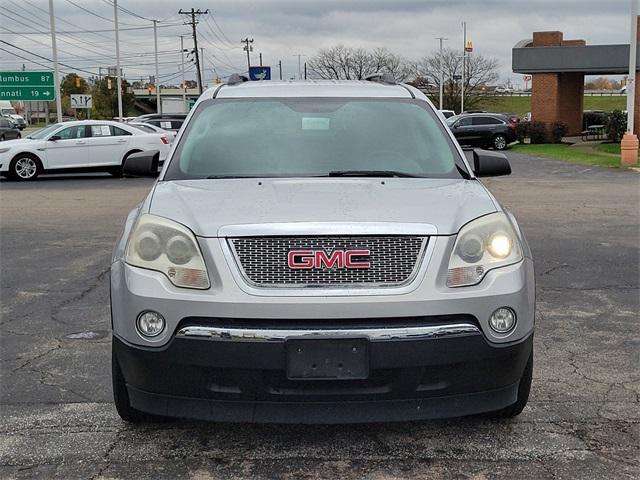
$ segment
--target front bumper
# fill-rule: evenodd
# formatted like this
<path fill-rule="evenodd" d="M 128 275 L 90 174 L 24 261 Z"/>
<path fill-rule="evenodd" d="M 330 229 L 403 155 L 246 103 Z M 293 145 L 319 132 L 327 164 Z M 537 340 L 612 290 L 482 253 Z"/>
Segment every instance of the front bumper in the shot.
<path fill-rule="evenodd" d="M 286 340 L 253 341 L 176 337 L 163 349 L 138 348 L 114 337 L 115 356 L 125 379 L 131 406 L 142 411 L 159 415 L 217 421 L 293 423 L 336 423 L 415 420 L 469 415 L 497 410 L 513 404 L 517 398 L 518 384 L 532 350 L 532 335 L 516 343 L 496 346 L 488 343 L 480 331 L 428 338 L 370 341 L 368 346 L 370 369 L 367 379 L 351 380 L 289 380 L 286 374 Z M 455 319 L 426 319 L 422 322 L 460 322 Z M 198 324 L 203 326 L 203 319 L 198 319 Z"/>

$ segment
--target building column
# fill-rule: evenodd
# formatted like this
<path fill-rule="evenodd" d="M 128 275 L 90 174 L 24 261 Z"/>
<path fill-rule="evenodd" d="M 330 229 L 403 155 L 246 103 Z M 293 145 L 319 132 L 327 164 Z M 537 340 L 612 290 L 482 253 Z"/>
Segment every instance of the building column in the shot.
<path fill-rule="evenodd" d="M 569 135 L 579 135 L 582 130 L 582 123 L 584 99 L 584 73 L 533 73 L 532 78 L 532 89 L 531 108 L 533 121 L 544 122 L 549 129 L 554 122 L 559 121 L 567 125 Z M 562 46 L 583 46 L 587 43 L 582 40 L 563 40 L 563 32 L 555 31 L 548 32 L 533 32 L 533 47 Z"/>

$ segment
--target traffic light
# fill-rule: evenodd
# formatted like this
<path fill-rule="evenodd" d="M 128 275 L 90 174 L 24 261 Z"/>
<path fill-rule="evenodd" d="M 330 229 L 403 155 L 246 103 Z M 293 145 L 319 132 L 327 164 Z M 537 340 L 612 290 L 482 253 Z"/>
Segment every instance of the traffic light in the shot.
<path fill-rule="evenodd" d="M 75 84 L 76 88 L 80 88 L 81 84 L 80 79 L 81 78 L 76 76 L 75 80 Z"/>

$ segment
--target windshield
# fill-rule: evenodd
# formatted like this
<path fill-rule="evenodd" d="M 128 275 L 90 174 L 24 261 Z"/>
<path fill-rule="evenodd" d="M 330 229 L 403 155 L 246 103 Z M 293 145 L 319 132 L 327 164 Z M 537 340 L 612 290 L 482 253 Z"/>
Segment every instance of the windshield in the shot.
<path fill-rule="evenodd" d="M 424 101 L 397 99 L 299 98 L 268 98 L 264 99 L 220 99 L 201 102 L 189 123 L 165 174 L 164 180 L 216 177 L 259 177 L 328 176 L 336 172 L 370 172 L 397 172 L 406 176 L 462 178 L 457 168 L 465 169 L 450 139 L 435 114 Z"/>
<path fill-rule="evenodd" d="M 450 126 L 454 124 L 455 122 L 461 118 L 460 115 L 453 115 L 446 119 L 446 123 Z"/>
<path fill-rule="evenodd" d="M 34 139 L 42 139 L 52 133 L 62 125 L 63 124 L 54 124 L 44 128 L 36 131 L 32 133 L 28 136 L 25 138 Z"/>
<path fill-rule="evenodd" d="M 0 110 L 3 115 L 16 115 L 16 113 L 15 109 L 11 108 L 4 108 Z"/>

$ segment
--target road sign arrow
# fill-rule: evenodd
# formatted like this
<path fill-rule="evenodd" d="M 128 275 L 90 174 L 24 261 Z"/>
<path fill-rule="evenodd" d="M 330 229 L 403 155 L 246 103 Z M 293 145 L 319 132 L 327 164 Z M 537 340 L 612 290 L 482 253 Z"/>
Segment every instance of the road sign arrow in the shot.
<path fill-rule="evenodd" d="M 50 94 L 50 92 L 46 91 L 44 92 L 43 93 L 44 96 L 49 96 Z"/>

